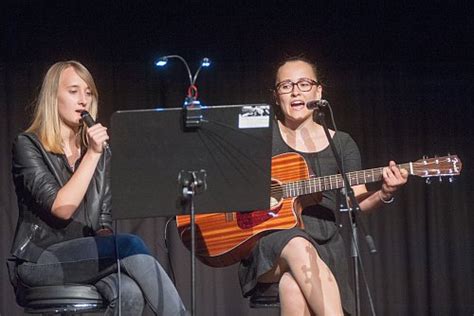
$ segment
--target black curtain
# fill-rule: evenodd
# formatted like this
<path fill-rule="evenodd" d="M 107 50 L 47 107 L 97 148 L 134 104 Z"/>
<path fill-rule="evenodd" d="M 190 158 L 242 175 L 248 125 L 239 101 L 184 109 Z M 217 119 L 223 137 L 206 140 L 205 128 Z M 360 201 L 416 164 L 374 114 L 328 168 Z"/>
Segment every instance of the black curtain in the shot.
<path fill-rule="evenodd" d="M 434 178 L 429 185 L 420 177 L 410 177 L 409 183 L 397 194 L 395 202 L 372 214 L 358 218 L 360 236 L 366 231 L 374 237 L 378 254 L 369 254 L 362 237 L 360 243 L 363 269 L 378 315 L 470 315 L 474 312 L 473 279 L 474 236 L 471 232 L 474 220 L 468 196 L 474 189 L 470 179 L 474 173 L 470 163 L 474 153 L 472 147 L 474 117 L 473 108 L 474 63 L 465 62 L 395 63 L 343 62 L 324 65 L 325 83 L 324 96 L 333 106 L 337 128 L 349 132 L 360 146 L 364 168 L 381 167 L 393 159 L 400 163 L 417 160 L 424 156 L 455 154 L 463 161 L 463 171 L 451 181 Z M 31 111 L 26 107 L 33 102 L 49 63 L 0 63 L 0 263 L 0 315 L 22 315 L 24 311 L 16 305 L 5 267 L 17 219 L 16 198 L 10 175 L 11 143 L 15 136 L 28 125 Z M 108 126 L 113 112 L 117 110 L 181 106 L 186 88 L 186 78 L 182 65 L 170 63 L 169 68 L 158 70 L 143 62 L 85 62 L 96 80 L 100 94 L 100 121 Z M 223 60 L 208 70 L 203 70 L 198 81 L 200 100 L 207 105 L 271 102 L 268 89 L 272 76 L 268 62 L 237 63 Z M 118 222 L 118 231 L 135 233 L 142 236 L 176 282 L 177 287 L 186 305 L 190 305 L 190 285 L 189 254 L 180 241 L 173 220 L 168 227 L 167 244 L 164 235 L 166 218 L 150 218 L 139 220 L 122 220 Z M 240 293 L 235 266 L 224 268 L 211 268 L 197 263 L 197 315 L 278 315 L 277 310 L 252 310 Z M 361 291 L 362 315 L 370 315 L 370 310 L 364 282 L 361 277 Z M 344 225 L 344 234 L 348 242 L 349 227 Z"/>

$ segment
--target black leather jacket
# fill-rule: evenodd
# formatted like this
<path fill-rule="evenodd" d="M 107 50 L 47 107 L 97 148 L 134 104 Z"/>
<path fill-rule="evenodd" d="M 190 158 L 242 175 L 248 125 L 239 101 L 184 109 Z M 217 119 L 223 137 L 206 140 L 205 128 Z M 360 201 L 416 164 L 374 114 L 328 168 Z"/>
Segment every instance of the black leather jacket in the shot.
<path fill-rule="evenodd" d="M 111 156 L 108 151 L 104 151 L 86 193 L 85 197 L 71 219 L 67 220 L 59 219 L 51 213 L 52 205 L 60 188 L 69 180 L 73 172 L 69 166 L 65 156 L 47 152 L 42 145 L 36 135 L 29 133 L 21 133 L 15 140 L 13 146 L 13 154 L 12 171 L 18 202 L 19 216 L 11 251 L 12 255 L 21 260 L 36 262 L 42 251 L 49 246 L 59 242 L 92 235 L 100 228 L 111 228 L 111 211 L 110 164 Z"/>

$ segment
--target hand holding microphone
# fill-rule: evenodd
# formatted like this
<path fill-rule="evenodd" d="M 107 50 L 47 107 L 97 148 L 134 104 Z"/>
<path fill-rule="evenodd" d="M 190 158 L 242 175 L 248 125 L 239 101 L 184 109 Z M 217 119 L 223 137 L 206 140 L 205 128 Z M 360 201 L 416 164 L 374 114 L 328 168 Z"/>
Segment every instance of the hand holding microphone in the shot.
<path fill-rule="evenodd" d="M 109 138 L 106 131 L 106 128 L 99 124 L 100 126 L 99 128 L 95 128 L 95 130 L 91 129 L 90 131 L 89 138 L 95 140 L 100 144 L 101 141 L 102 143 L 102 148 L 107 151 L 110 151 L 109 143 L 108 145 L 107 141 Z M 81 112 L 81 117 L 84 123 L 90 128 L 91 128 L 97 124 L 92 117 L 89 112 L 85 111 Z M 100 152 L 102 151 L 97 151 Z"/>

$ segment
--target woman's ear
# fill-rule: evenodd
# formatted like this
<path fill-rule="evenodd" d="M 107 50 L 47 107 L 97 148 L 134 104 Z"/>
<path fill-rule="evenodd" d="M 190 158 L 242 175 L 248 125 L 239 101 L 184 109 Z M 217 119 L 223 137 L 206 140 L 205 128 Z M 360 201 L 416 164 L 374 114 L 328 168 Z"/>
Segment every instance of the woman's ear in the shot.
<path fill-rule="evenodd" d="M 320 98 L 322 98 L 323 89 L 322 85 L 318 85 L 317 88 L 317 92 Z"/>

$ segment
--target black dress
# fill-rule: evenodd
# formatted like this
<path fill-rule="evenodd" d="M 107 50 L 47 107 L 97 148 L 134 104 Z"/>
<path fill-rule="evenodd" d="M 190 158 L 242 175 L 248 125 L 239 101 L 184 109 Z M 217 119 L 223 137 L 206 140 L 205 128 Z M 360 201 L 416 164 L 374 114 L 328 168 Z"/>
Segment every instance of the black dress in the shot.
<path fill-rule="evenodd" d="M 275 231 L 261 238 L 251 253 L 246 259 L 241 261 L 239 268 L 239 278 L 243 295 L 247 297 L 259 291 L 268 291 L 268 286 L 257 283 L 257 278 L 272 269 L 282 250 L 291 239 L 297 237 L 302 237 L 310 241 L 316 248 L 320 257 L 332 271 L 338 284 L 344 311 L 349 314 L 354 314 L 355 303 L 349 280 L 348 261 L 345 245 L 339 230 L 336 202 L 337 191 L 324 191 L 321 203 L 305 208 L 302 213 L 302 217 L 305 229 L 296 228 L 285 230 Z M 318 176 L 333 175 L 338 173 L 336 162 L 329 146 L 322 151 L 311 153 L 298 152 L 288 146 L 283 140 L 278 128 L 275 128 L 273 138 L 273 155 L 288 152 L 296 152 L 303 156 L 313 174 Z M 345 172 L 360 170 L 360 154 L 356 144 L 349 134 L 337 131 L 333 138 L 344 165 Z M 277 291 L 274 285 L 273 292 Z"/>

